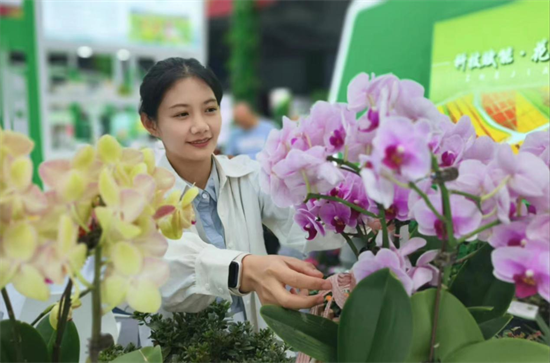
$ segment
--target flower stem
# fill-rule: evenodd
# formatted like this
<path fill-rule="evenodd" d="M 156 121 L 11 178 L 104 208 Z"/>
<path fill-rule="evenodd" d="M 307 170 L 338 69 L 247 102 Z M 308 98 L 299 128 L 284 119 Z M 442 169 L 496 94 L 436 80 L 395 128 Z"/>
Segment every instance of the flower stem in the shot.
<path fill-rule="evenodd" d="M 456 190 L 450 190 L 448 191 L 452 194 L 461 195 L 474 201 L 479 209 L 481 210 L 481 197 L 468 193 L 462 191 Z"/>
<path fill-rule="evenodd" d="M 37 316 L 37 318 L 30 324 L 31 326 L 35 326 L 38 322 L 52 310 L 55 305 L 56 304 L 53 304 L 48 307 L 41 313 Z M 79 298 L 81 298 L 88 294 L 90 291 L 91 293 L 91 289 L 88 289 L 84 291 L 79 295 Z"/>
<path fill-rule="evenodd" d="M 100 293 L 101 265 L 101 256 L 102 248 L 99 244 L 95 249 L 94 283 L 94 287 L 92 291 L 92 333 L 89 350 L 90 354 L 90 359 L 92 363 L 97 363 L 100 350 L 101 328 L 101 297 Z"/>
<path fill-rule="evenodd" d="M 474 236 L 479 233 L 491 228 L 500 224 L 500 221 L 496 220 L 492 222 L 487 224 L 460 238 L 457 242 L 459 244 Z"/>
<path fill-rule="evenodd" d="M 510 178 L 510 176 L 506 176 L 499 184 L 494 190 L 489 193 L 480 197 L 481 202 L 482 202 L 491 198 L 498 193 L 498 191 L 504 187 Z"/>
<path fill-rule="evenodd" d="M 345 200 L 340 198 L 327 195 L 320 194 L 314 193 L 309 193 L 306 197 L 304 203 L 310 200 L 311 199 L 324 199 L 338 202 L 347 206 L 354 210 L 359 212 L 365 215 L 369 216 L 373 218 L 378 218 L 378 216 L 377 215 L 362 208 L 356 205 Z"/>
<path fill-rule="evenodd" d="M 378 218 L 380 221 L 382 229 L 383 237 L 383 243 L 382 247 L 385 248 L 390 248 L 388 232 L 388 227 L 386 221 L 385 210 L 382 204 L 377 204 L 379 210 L 379 214 Z"/>
<path fill-rule="evenodd" d="M 436 339 L 437 333 L 439 314 L 441 296 L 442 284 L 442 271 L 441 266 L 439 269 L 438 280 L 434 310 L 434 315 L 433 320 L 431 340 L 430 347 L 430 352 L 428 362 L 435 362 L 434 358 L 435 356 Z M 442 242 L 445 243 L 445 241 Z"/>
<path fill-rule="evenodd" d="M 328 156 L 327 159 L 327 161 L 331 161 L 336 163 L 340 165 L 344 165 L 348 167 L 358 173 L 360 172 L 360 168 L 356 165 L 353 163 L 346 161 L 342 159 L 336 158 L 332 156 Z"/>
<path fill-rule="evenodd" d="M 359 251 L 347 233 L 342 233 L 342 235 L 345 239 L 351 249 L 357 258 L 359 258 Z"/>
<path fill-rule="evenodd" d="M 21 336 L 19 330 L 19 322 L 16 320 L 12 305 L 10 300 L 6 289 L 2 288 L 1 292 L 8 314 L 10 320 L 12 325 L 13 335 L 13 339 L 16 356 L 16 362 L 24 362 L 23 358 L 22 347 L 21 345 L 22 341 Z"/>
<path fill-rule="evenodd" d="M 409 187 L 415 191 L 425 202 L 428 207 L 440 221 L 444 222 L 445 218 L 439 213 L 431 202 L 426 194 L 416 186 L 416 184 L 412 182 L 409 182 Z"/>
<path fill-rule="evenodd" d="M 72 280 L 69 280 L 60 301 L 60 307 L 58 313 L 59 314 L 58 319 L 56 333 L 56 338 L 53 349 L 52 358 L 53 362 L 60 362 L 61 345 L 70 309 L 71 302 Z"/>

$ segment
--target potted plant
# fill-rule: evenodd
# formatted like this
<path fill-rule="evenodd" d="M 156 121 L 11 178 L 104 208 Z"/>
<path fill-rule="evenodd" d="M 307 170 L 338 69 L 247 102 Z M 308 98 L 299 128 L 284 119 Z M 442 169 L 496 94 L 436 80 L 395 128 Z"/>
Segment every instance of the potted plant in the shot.
<path fill-rule="evenodd" d="M 41 362 L 78 361 L 80 347 L 77 330 L 71 319 L 71 311 L 80 307 L 80 298 L 91 291 L 92 297 L 92 335 L 88 349 L 91 362 L 98 362 L 98 352 L 112 344 L 112 336 L 101 334 L 101 315 L 124 301 L 137 311 L 152 313 L 157 311 L 161 303 L 159 288 L 168 278 L 168 266 L 162 258 L 168 247 L 163 234 L 178 239 L 194 218 L 191 202 L 198 192 L 196 188 L 190 189 L 182 196 L 176 191 L 164 197 L 174 184 L 175 178 L 169 171 L 155 166 L 153 153 L 151 149 L 137 150 L 123 147 L 111 136 L 103 136 L 94 147 L 87 145 L 80 149 L 71 160 L 54 160 L 41 163 L 39 170 L 42 181 L 49 189 L 46 193 L 32 183 L 33 166 L 29 155 L 35 144 L 23 134 L 0 129 L 0 286 L 9 317 L 0 323 L 1 362 Z M 50 293 L 49 284 L 67 284 L 59 302 L 48 308 L 31 325 L 16 320 L 6 288 L 10 282 L 19 293 L 29 298 L 44 301 L 48 300 Z M 143 349 L 129 360 L 162 362 L 160 347 Z M 87 281 L 80 272 L 87 258 L 94 258 L 94 281 Z"/>
<path fill-rule="evenodd" d="M 469 118 L 465 115 L 455 124 L 424 97 L 424 89 L 419 84 L 390 75 L 377 77 L 360 74 L 349 83 L 346 104 L 315 103 L 309 115 L 294 123 L 286 118 L 282 130 L 273 132 L 258 159 L 262 165 L 262 187 L 280 207 L 294 206 L 297 211 L 295 218 L 309 238 L 330 233 L 341 234 L 359 258 L 348 275 L 334 276 L 332 294 L 327 304 L 335 303 L 343 309 L 336 324 L 325 310 L 324 317 L 267 306 L 261 309 L 266 321 L 285 342 L 316 360 L 331 362 L 547 362 L 550 354 L 548 345 L 522 339 L 494 338 L 512 318 L 506 313 L 514 294 L 520 298 L 537 294 L 550 301 L 550 191 L 549 182 L 550 142 L 548 130 L 528 135 L 519 152 L 507 144 L 498 144 L 486 136 L 478 137 Z M 548 326 L 540 318 L 540 328 L 549 342 Z M 353 241 L 360 239 L 366 247 L 359 251 Z"/>

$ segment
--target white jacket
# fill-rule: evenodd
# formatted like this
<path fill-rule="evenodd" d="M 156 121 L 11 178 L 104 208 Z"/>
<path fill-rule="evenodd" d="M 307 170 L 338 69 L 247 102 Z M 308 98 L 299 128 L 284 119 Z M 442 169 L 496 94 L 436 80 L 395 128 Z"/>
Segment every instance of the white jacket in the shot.
<path fill-rule="evenodd" d="M 228 287 L 229 266 L 232 260 L 243 252 L 259 255 L 267 255 L 263 235 L 262 222 L 278 237 L 280 243 L 304 252 L 340 248 L 345 242 L 341 236 L 331 233 L 324 237 L 320 235 L 312 241 L 307 241 L 305 232 L 293 221 L 294 209 L 277 207 L 269 196 L 261 191 L 259 183 L 260 165 L 246 156 L 240 156 L 232 159 L 222 156 L 217 156 L 213 158 L 216 163 L 220 182 L 217 210 L 225 232 L 226 250 L 220 249 L 202 240 L 194 226 L 184 232 L 180 240 L 168 240 L 169 246 L 164 258 L 170 263 L 170 279 L 161 289 L 163 300 L 163 309 L 170 312 L 197 312 L 204 309 L 218 297 L 231 301 L 231 297 Z M 243 297 L 246 315 L 256 330 L 267 326 L 259 314 L 261 304 L 256 294 L 252 293 Z M 173 172 L 176 177 L 175 189 L 182 192 L 188 185 L 179 177 L 165 156 L 159 160 L 159 165 Z"/>

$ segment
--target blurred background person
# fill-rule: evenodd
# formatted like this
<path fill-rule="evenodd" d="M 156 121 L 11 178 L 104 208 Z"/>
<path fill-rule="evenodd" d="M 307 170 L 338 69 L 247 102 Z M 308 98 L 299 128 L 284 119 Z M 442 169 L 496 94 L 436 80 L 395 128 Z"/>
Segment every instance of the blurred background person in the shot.
<path fill-rule="evenodd" d="M 270 132 L 275 128 L 272 121 L 262 118 L 257 114 L 247 102 L 242 101 L 235 104 L 233 111 L 234 128 L 230 134 L 225 150 L 225 154 L 234 156 L 241 155 L 246 155 L 255 160 L 256 154 L 262 150 Z"/>

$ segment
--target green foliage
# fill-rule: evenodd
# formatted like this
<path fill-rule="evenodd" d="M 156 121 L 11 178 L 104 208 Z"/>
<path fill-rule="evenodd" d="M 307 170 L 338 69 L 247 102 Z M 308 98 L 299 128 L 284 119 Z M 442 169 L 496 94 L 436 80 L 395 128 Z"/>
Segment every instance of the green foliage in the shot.
<path fill-rule="evenodd" d="M 259 86 L 259 80 L 257 72 L 257 67 L 259 48 L 259 35 L 258 18 L 254 0 L 241 0 L 233 2 L 233 9 L 232 22 L 229 37 L 231 56 L 229 62 L 229 68 L 231 79 L 231 90 L 235 101 L 247 101 L 252 107 L 256 109 Z"/>
<path fill-rule="evenodd" d="M 110 362 L 121 356 L 139 349 L 131 342 L 126 348 L 120 345 L 116 344 L 107 349 L 100 352 L 99 357 L 99 362 Z"/>
<path fill-rule="evenodd" d="M 288 348 L 285 344 L 277 340 L 269 329 L 264 329 L 257 333 L 254 332 L 249 322 L 237 323 L 231 321 L 227 314 L 230 304 L 226 302 L 222 303 L 214 303 L 208 308 L 196 314 L 186 313 L 174 313 L 171 318 L 164 318 L 159 314 L 152 314 L 135 313 L 134 317 L 152 329 L 151 339 L 162 348 L 162 355 L 165 363 L 186 362 L 290 362 L 285 353 Z"/>
<path fill-rule="evenodd" d="M 532 342 L 527 340 L 505 338 L 501 339 L 493 339 L 476 344 L 470 345 L 455 352 L 442 362 L 468 362 L 491 363 L 495 362 L 508 363 L 514 363 L 518 362 L 527 363 L 531 363 L 548 362 L 550 355 L 550 348 L 542 344 Z"/>
<path fill-rule="evenodd" d="M 436 340 L 437 348 L 435 352 L 437 357 L 444 359 L 448 355 L 466 346 L 480 342 L 484 340 L 482 333 L 475 320 L 459 300 L 447 291 L 443 290 L 441 292 L 440 307 Z M 423 362 L 428 361 L 429 356 L 433 323 L 436 289 L 430 289 L 419 293 L 414 294 L 411 299 L 413 320 L 413 330 L 412 334 L 413 340 L 411 352 L 407 360 L 409 362 Z"/>
<path fill-rule="evenodd" d="M 338 333 L 338 362 L 401 362 L 409 355 L 413 331 L 413 324 L 411 302 L 401 283 L 392 274 L 389 269 L 383 269 L 372 274 L 360 281 L 350 295 L 342 312 Z"/>
<path fill-rule="evenodd" d="M 145 347 L 139 350 L 134 351 L 123 355 L 115 359 L 112 363 L 139 363 L 143 362 L 158 363 L 162 363 L 163 361 L 161 350 L 162 349 L 158 346 L 154 347 Z"/>
<path fill-rule="evenodd" d="M 74 362 L 78 363 L 80 351 L 80 341 L 77 329 L 73 321 L 67 321 L 61 342 L 60 356 L 60 362 Z M 57 336 L 57 331 L 53 329 L 50 323 L 48 313 L 40 322 L 36 328 L 46 343 L 49 355 L 53 358 L 53 350 Z"/>
<path fill-rule="evenodd" d="M 451 285 L 450 292 L 462 302 L 467 307 L 488 307 L 492 309 L 490 314 L 486 314 L 484 320 L 490 320 L 501 316 L 506 312 L 515 293 L 515 285 L 498 280 L 494 277 L 491 256 L 493 249 L 489 244 L 484 243 L 482 247 L 471 257 L 467 261 L 458 273 Z M 478 323 L 482 323 L 481 319 L 477 318 Z"/>
<path fill-rule="evenodd" d="M 17 326 L 21 337 L 21 343 L 23 359 L 27 362 L 50 362 L 51 360 L 46 344 L 37 330 L 28 324 L 20 322 L 17 322 Z M 9 320 L 0 321 L 0 362 L 17 362 L 15 346 L 14 336 L 12 328 L 12 322 Z"/>
<path fill-rule="evenodd" d="M 261 314 L 266 322 L 274 331 L 278 336 L 295 349 L 306 354 L 311 357 L 320 361 L 329 362 L 336 361 L 337 357 L 336 346 L 337 346 L 338 326 L 337 324 L 325 318 L 282 308 L 277 306 L 270 305 L 261 307 Z"/>

